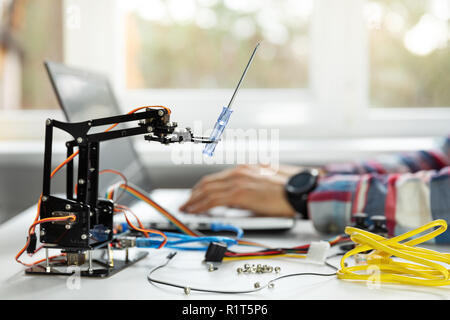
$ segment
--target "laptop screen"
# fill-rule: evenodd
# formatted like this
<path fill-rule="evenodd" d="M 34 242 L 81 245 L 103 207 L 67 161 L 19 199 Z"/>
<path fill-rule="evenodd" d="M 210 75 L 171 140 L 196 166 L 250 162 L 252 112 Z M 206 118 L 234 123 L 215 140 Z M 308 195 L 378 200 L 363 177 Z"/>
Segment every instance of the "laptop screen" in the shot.
<path fill-rule="evenodd" d="M 45 64 L 60 105 L 68 121 L 73 122 L 85 121 L 92 119 L 123 114 L 112 91 L 108 80 L 105 76 L 68 67 L 62 64 L 51 62 L 46 62 Z M 107 169 L 113 169 L 119 171 L 125 175 L 130 182 L 142 189 L 146 191 L 151 190 L 150 180 L 147 172 L 139 159 L 132 143 L 131 138 L 122 138 L 100 143 L 100 170 Z M 99 192 L 99 196 L 103 197 L 106 190 L 109 186 L 122 180 L 114 174 L 106 173 L 100 176 Z M 99 127 L 91 129 L 89 133 L 104 131 L 106 128 Z M 132 197 L 126 197 L 128 201 L 124 198 L 120 199 L 122 203 L 127 202 L 131 202 Z M 120 124 L 117 129 L 124 127 L 124 124 Z"/>

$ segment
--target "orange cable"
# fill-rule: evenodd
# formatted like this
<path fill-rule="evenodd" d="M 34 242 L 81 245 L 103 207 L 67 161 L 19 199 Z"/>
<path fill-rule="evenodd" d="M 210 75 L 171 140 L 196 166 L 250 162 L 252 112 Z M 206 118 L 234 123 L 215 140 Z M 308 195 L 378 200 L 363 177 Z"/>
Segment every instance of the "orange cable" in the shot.
<path fill-rule="evenodd" d="M 36 221 L 29 227 L 27 241 L 25 245 L 19 252 L 14 259 L 18 262 L 26 266 L 31 266 L 34 264 L 27 264 L 20 261 L 19 259 L 28 246 L 30 242 L 30 238 L 32 229 L 34 233 L 34 229 L 36 225 L 48 222 L 55 221 L 62 221 L 71 219 L 71 220 L 75 221 L 76 217 L 75 215 L 67 215 L 69 216 L 59 217 L 47 218 Z"/>
<path fill-rule="evenodd" d="M 131 210 L 125 206 L 119 205 L 117 205 L 119 212 L 123 212 L 125 216 L 125 218 L 130 227 L 133 228 L 133 229 L 144 233 L 145 232 L 157 234 L 163 237 L 164 239 L 162 243 L 160 244 L 159 248 L 162 248 L 167 242 L 167 237 L 165 234 L 158 230 L 150 229 L 139 228 L 133 225 L 129 220 L 126 214 L 126 210 L 127 211 L 131 212 Z"/>
<path fill-rule="evenodd" d="M 123 205 L 117 204 L 116 203 L 115 207 L 118 208 L 118 212 L 120 212 L 124 213 L 123 210 L 126 210 L 134 216 L 137 221 L 140 228 L 144 229 L 144 225 L 143 224 L 136 214 L 129 208 Z M 144 232 L 145 237 L 148 237 L 148 233 L 146 232 Z"/>

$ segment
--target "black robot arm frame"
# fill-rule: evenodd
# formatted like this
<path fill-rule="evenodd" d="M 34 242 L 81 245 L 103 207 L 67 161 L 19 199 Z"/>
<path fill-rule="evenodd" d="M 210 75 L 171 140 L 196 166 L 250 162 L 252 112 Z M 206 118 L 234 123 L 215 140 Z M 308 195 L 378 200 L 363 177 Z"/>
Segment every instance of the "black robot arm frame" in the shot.
<path fill-rule="evenodd" d="M 40 208 L 40 219 L 68 216 L 71 215 L 75 216 L 75 220 L 56 221 L 42 225 L 39 233 L 41 242 L 45 248 L 54 248 L 61 249 L 67 255 L 79 255 L 84 252 L 106 247 L 113 239 L 113 225 L 114 203 L 110 200 L 98 199 L 99 185 L 99 170 L 100 142 L 139 135 L 144 135 L 145 140 L 158 142 L 165 144 L 185 142 L 206 143 L 215 143 L 207 138 L 194 136 L 189 128 L 183 129 L 177 127 L 177 123 L 170 121 L 170 111 L 164 109 L 146 108 L 145 111 L 72 123 L 48 119 L 46 123 L 43 181 L 43 189 Z M 52 157 L 53 128 L 60 129 L 70 134 L 74 139 L 66 142 L 67 158 L 73 157 L 67 162 L 66 181 L 66 199 L 51 195 L 51 185 L 52 171 L 51 167 Z M 74 196 L 74 148 L 78 148 L 77 191 Z M 137 126 L 117 129 L 113 130 L 116 124 L 124 123 L 138 120 Z M 89 133 L 92 128 L 105 126 L 110 125 L 108 130 L 96 133 Z"/>

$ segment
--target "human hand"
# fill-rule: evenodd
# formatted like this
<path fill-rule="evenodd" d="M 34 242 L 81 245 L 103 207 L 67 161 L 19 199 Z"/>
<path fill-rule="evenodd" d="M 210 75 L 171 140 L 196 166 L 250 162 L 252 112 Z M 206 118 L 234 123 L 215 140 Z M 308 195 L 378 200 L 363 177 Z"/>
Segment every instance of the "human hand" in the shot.
<path fill-rule="evenodd" d="M 269 165 L 259 165 L 260 171 L 265 174 L 262 170 L 268 170 L 273 174 L 280 175 L 289 178 L 294 175 L 302 171 L 304 168 L 299 166 L 289 165 L 281 165 L 276 169 L 272 167 Z"/>
<path fill-rule="evenodd" d="M 264 166 L 253 166 L 243 165 L 206 176 L 197 183 L 192 190 L 191 197 L 185 204 L 180 207 L 180 210 L 190 213 L 201 213 L 217 206 L 225 206 L 250 210 L 259 215 L 293 217 L 296 213 L 287 200 L 284 188 L 288 179 L 291 174 L 286 171 L 280 172 Z M 264 172 L 264 170 L 272 170 L 272 172 Z"/>

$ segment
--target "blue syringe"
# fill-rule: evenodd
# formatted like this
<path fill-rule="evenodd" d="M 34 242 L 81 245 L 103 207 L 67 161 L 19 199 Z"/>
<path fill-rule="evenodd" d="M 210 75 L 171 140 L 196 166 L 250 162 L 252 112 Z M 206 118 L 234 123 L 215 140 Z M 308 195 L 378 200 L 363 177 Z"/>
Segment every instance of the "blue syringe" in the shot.
<path fill-rule="evenodd" d="M 260 44 L 259 42 L 254 49 L 249 60 L 239 81 L 229 102 L 227 107 L 223 107 L 223 108 L 215 125 L 209 139 L 209 140 L 213 142 L 206 144 L 206 145 L 202 153 L 211 157 L 212 156 L 217 145 L 225 129 L 228 122 L 233 111 L 231 107 L 236 95 L 245 76 L 256 52 Z"/>

